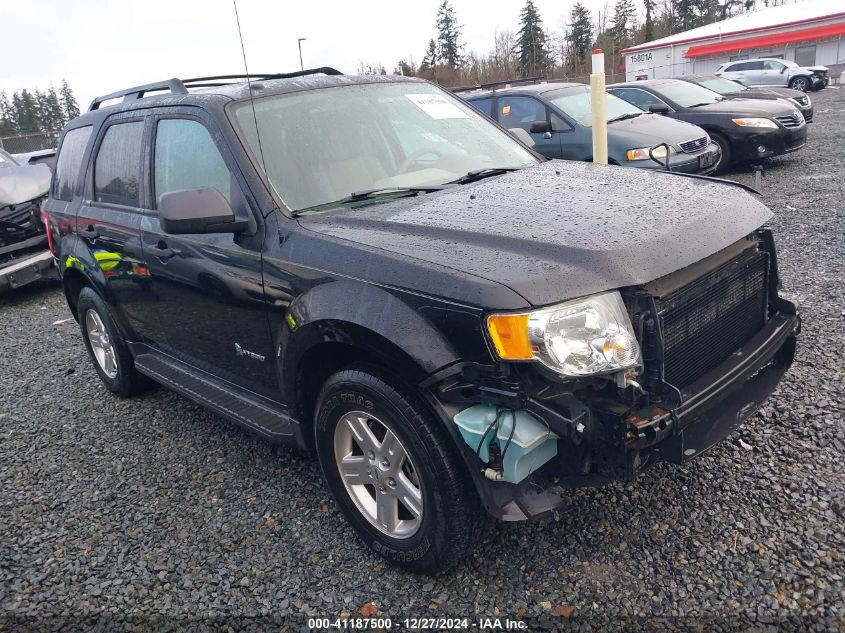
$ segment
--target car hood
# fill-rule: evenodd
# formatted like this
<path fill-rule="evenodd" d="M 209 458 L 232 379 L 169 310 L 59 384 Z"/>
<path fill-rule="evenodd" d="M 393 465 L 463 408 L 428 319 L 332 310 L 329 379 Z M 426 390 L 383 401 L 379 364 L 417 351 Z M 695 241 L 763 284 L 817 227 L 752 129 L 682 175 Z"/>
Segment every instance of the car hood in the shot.
<path fill-rule="evenodd" d="M 796 99 L 805 95 L 803 92 L 787 88 L 771 87 L 762 88 L 758 87 L 754 87 L 746 90 L 726 94 L 725 96 L 734 99 L 763 99 L 774 100 L 779 98 L 788 99 Z"/>
<path fill-rule="evenodd" d="M 733 115 L 738 116 L 786 116 L 793 113 L 795 106 L 775 100 L 768 100 L 737 98 L 730 98 L 712 104 L 686 109 L 687 112 L 710 113 Z"/>
<path fill-rule="evenodd" d="M 299 218 L 307 229 L 463 272 L 506 285 L 535 306 L 603 291 L 646 283 L 690 265 L 734 243 L 765 223 L 772 215 L 767 207 L 742 189 L 711 181 L 685 178 L 664 172 L 564 161 L 550 161 L 498 177 L 413 198 Z"/>
<path fill-rule="evenodd" d="M 706 132 L 697 126 L 686 122 L 655 114 L 644 114 L 635 118 L 617 121 L 608 124 L 608 137 L 611 144 L 615 141 L 629 141 L 625 150 L 637 147 L 649 147 L 662 142 L 666 142 L 677 146 L 680 143 L 705 136 Z"/>
<path fill-rule="evenodd" d="M 10 165 L 0 169 L 0 207 L 20 204 L 34 199 L 46 194 L 50 186 L 51 172 L 48 166 L 43 164 L 35 165 Z"/>

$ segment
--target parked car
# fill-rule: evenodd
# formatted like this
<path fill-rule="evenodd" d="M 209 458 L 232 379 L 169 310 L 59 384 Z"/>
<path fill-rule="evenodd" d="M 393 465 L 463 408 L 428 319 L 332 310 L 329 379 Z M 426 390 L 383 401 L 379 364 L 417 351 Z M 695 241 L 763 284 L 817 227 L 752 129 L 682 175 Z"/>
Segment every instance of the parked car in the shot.
<path fill-rule="evenodd" d="M 702 86 L 727 98 L 762 99 L 769 100 L 784 99 L 797 106 L 806 122 L 811 123 L 813 116 L 813 107 L 810 97 L 803 92 L 783 87 L 759 87 L 749 88 L 736 81 L 719 77 L 688 75 L 677 78 Z"/>
<path fill-rule="evenodd" d="M 55 170 L 55 163 L 56 151 L 54 147 L 53 149 L 45 149 L 22 153 L 14 154 L 13 156 L 18 163 L 21 164 L 34 165 L 42 163 L 46 165 L 50 169 L 51 173 Z"/>
<path fill-rule="evenodd" d="M 715 76 L 737 81 L 747 86 L 782 86 L 803 92 L 822 89 L 829 84 L 828 68 L 823 66 L 805 67 L 800 66 L 794 62 L 775 58 L 759 58 L 725 63 L 716 68 Z"/>
<path fill-rule="evenodd" d="M 469 103 L 508 129 L 521 129 L 530 134 L 536 151 L 549 158 L 589 161 L 593 156 L 590 87 L 575 83 L 551 82 L 500 89 L 484 89 L 460 93 Z M 667 147 L 651 148 L 663 143 L 668 144 L 669 168 L 675 171 L 702 174 L 712 174 L 720 159 L 718 146 L 712 142 L 705 131 L 693 125 L 646 113 L 614 95 L 607 95 L 607 118 L 608 157 L 611 164 L 653 169 L 665 168 Z"/>
<path fill-rule="evenodd" d="M 806 124 L 799 110 L 785 102 L 744 99 L 726 99 L 712 90 L 679 79 L 660 79 L 614 84 L 608 87 L 608 91 L 644 110 L 664 114 L 669 117 L 695 124 L 707 131 L 710 137 L 722 150 L 716 173 L 723 172 L 733 163 L 750 162 L 799 150 L 806 143 Z"/>
<path fill-rule="evenodd" d="M 40 206 L 46 196 L 50 183 L 51 172 L 46 165 L 35 165 L 21 164 L 5 151 L 0 150 L 0 294 L 30 283 L 47 275 L 53 264 L 41 216 Z"/>
<path fill-rule="evenodd" d="M 153 380 L 268 438 L 314 452 L 338 506 L 367 546 L 408 571 L 433 572 L 453 565 L 477 543 L 485 512 L 508 522 L 542 517 L 571 502 L 564 488 L 630 479 L 659 460 L 680 463 L 697 457 L 730 433 L 765 401 L 792 363 L 800 322 L 795 305 L 782 298 L 769 209 L 739 185 L 675 173 L 544 159 L 460 99 L 421 79 L 385 76 L 351 77 L 326 68 L 281 75 L 253 76 L 250 86 L 231 77 L 165 82 L 132 88 L 97 99 L 62 131 L 55 180 L 45 210 L 67 300 L 103 385 L 120 397 L 139 392 Z M 189 268 L 208 270 L 251 291 L 225 293 L 195 283 Z"/>

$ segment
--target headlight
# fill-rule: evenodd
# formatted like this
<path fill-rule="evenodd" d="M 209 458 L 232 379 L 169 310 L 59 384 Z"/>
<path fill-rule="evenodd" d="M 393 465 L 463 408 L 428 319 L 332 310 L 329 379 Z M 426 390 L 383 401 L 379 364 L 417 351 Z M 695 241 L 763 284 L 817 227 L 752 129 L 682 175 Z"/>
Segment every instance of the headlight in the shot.
<path fill-rule="evenodd" d="M 613 291 L 521 314 L 493 314 L 487 318 L 487 327 L 498 357 L 504 360 L 537 360 L 558 373 L 574 377 L 617 372 L 640 364 L 640 350 L 622 299 L 618 292 Z"/>
<path fill-rule="evenodd" d="M 731 120 L 739 126 L 744 127 L 769 128 L 777 129 L 777 125 L 773 120 L 766 118 L 739 118 Z"/>
<path fill-rule="evenodd" d="M 639 148 L 628 150 L 626 154 L 628 160 L 631 161 L 651 159 L 651 157 L 649 153 L 651 148 L 647 147 Z M 655 148 L 653 152 L 654 157 L 661 159 L 665 158 L 667 154 L 666 146 L 662 145 Z M 669 153 L 675 153 L 672 148 Z"/>

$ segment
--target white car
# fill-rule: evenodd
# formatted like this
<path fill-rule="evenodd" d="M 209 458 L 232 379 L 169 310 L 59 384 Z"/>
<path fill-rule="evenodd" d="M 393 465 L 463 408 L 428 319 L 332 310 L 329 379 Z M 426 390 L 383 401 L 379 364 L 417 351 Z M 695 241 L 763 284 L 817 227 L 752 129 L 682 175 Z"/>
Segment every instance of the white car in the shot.
<path fill-rule="evenodd" d="M 828 69 L 822 66 L 806 67 L 800 66 L 794 62 L 775 58 L 760 58 L 723 63 L 715 72 L 715 76 L 737 81 L 748 87 L 759 86 L 784 86 L 805 92 L 824 88 L 829 83 Z"/>

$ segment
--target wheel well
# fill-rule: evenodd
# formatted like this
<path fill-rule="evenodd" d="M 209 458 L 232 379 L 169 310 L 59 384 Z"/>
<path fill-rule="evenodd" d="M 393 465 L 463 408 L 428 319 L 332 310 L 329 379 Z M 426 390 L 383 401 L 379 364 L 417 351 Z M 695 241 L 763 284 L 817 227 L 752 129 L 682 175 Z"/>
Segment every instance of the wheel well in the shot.
<path fill-rule="evenodd" d="M 89 285 L 88 281 L 82 273 L 72 268 L 68 268 L 62 276 L 63 286 L 67 302 L 74 317 L 78 320 L 77 307 L 77 300 L 82 288 Z"/>
<path fill-rule="evenodd" d="M 313 421 L 317 398 L 322 387 L 331 375 L 347 367 L 357 364 L 367 364 L 381 369 L 395 380 L 399 380 L 411 390 L 417 379 L 422 377 L 422 371 L 417 367 L 409 367 L 407 359 L 398 357 L 392 358 L 343 342 L 331 341 L 317 344 L 306 352 L 299 362 L 295 383 L 295 394 L 291 414 L 302 426 L 303 434 L 310 448 L 313 448 Z"/>

